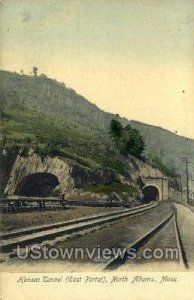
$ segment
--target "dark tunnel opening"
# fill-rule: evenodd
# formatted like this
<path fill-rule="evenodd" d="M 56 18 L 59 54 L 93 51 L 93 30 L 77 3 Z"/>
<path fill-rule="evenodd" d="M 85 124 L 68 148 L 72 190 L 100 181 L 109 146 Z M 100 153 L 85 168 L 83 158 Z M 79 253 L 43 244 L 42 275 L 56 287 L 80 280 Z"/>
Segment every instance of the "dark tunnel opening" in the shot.
<path fill-rule="evenodd" d="M 157 187 L 150 185 L 151 186 L 146 186 L 143 190 L 143 201 L 144 203 L 148 203 L 152 201 L 156 201 L 159 200 L 159 191 Z"/>
<path fill-rule="evenodd" d="M 48 173 L 35 173 L 24 178 L 17 188 L 16 193 L 17 195 L 26 196 L 42 197 L 46 197 L 51 196 L 55 188 L 59 183 L 58 179 L 55 175 Z"/>

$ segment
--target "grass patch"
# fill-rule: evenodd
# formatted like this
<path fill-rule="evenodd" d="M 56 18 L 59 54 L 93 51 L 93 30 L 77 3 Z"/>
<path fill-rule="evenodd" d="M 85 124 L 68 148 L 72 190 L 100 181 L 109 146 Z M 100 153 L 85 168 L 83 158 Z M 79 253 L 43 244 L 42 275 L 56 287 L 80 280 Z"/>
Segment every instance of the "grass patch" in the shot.
<path fill-rule="evenodd" d="M 106 194 L 110 195 L 113 192 L 115 192 L 120 195 L 124 192 L 128 193 L 130 196 L 134 196 L 137 192 L 135 187 L 127 185 L 128 184 L 116 183 L 113 183 L 109 184 L 105 184 L 93 185 L 89 185 L 82 187 L 82 190 L 86 192 L 89 192 Z"/>

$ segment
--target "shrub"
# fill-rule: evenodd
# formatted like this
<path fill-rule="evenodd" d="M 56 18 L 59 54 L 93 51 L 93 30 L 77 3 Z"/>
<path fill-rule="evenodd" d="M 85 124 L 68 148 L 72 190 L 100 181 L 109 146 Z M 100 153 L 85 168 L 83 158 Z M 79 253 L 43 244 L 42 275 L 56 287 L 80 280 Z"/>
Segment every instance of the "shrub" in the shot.
<path fill-rule="evenodd" d="M 143 152 L 145 147 L 144 139 L 143 138 L 140 134 L 138 130 L 133 128 L 129 125 L 125 126 L 127 127 L 122 127 L 122 126 L 119 121 L 113 120 L 111 121 L 110 130 L 110 134 L 116 147 L 120 152 L 122 155 L 126 156 L 129 154 L 134 156 L 138 158 L 141 158 Z"/>

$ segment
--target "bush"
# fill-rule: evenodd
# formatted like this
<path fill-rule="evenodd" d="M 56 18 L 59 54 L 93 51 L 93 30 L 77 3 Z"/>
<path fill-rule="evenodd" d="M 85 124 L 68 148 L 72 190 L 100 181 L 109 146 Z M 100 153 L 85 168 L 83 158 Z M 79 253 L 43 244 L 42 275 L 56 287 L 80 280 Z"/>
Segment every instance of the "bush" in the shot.
<path fill-rule="evenodd" d="M 110 127 L 110 133 L 113 138 L 120 138 L 122 134 L 123 128 L 120 122 L 113 119 L 111 122 Z"/>
<path fill-rule="evenodd" d="M 138 158 L 141 158 L 143 152 L 145 147 L 144 139 L 143 138 L 140 134 L 138 130 L 133 128 L 129 125 L 125 126 L 127 127 L 122 127 L 122 126 L 118 121 L 114 120 L 111 121 L 110 130 L 110 134 L 116 147 L 120 152 L 122 155 L 126 156 L 129 154 L 134 156 Z"/>

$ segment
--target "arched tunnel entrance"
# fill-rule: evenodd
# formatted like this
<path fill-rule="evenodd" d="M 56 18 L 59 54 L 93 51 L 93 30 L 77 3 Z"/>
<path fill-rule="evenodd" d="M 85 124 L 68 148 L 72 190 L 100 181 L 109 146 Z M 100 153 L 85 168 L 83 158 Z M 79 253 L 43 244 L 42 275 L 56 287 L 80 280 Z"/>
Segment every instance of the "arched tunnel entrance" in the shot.
<path fill-rule="evenodd" d="M 55 188 L 59 183 L 58 178 L 54 175 L 50 173 L 36 173 L 25 177 L 19 185 L 16 191 L 16 195 L 27 196 L 42 197 L 46 197 L 51 196 Z"/>
<path fill-rule="evenodd" d="M 152 201 L 156 201 L 159 200 L 159 190 L 156 186 L 150 185 L 146 186 L 143 189 L 143 201 L 144 203 L 148 203 Z"/>

